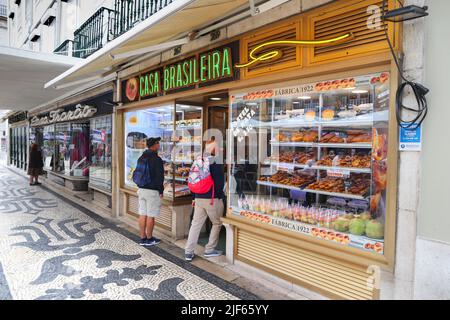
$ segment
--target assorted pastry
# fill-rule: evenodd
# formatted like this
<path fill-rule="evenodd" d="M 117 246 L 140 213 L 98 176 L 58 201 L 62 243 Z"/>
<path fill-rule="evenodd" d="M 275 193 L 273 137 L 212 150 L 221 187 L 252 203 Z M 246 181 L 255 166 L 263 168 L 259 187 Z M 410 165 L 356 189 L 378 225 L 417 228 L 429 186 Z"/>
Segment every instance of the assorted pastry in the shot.
<path fill-rule="evenodd" d="M 174 183 L 176 184 L 171 183 L 168 183 L 165 187 L 164 191 L 164 195 L 172 198 L 172 197 L 176 198 L 186 196 L 191 194 L 188 185 L 184 184 Z"/>
<path fill-rule="evenodd" d="M 315 164 L 319 166 L 330 167 L 335 167 L 356 168 L 360 168 L 362 169 L 371 167 L 371 157 L 367 155 L 359 155 L 359 154 L 351 156 L 352 155 L 347 155 L 342 157 L 331 154 L 326 155 L 320 160 Z"/>
<path fill-rule="evenodd" d="M 200 119 L 192 119 L 188 120 L 180 120 L 175 122 L 176 127 L 181 127 L 186 126 L 184 127 L 191 126 L 201 126 L 202 122 L 202 120 Z M 173 127 L 174 123 L 173 121 L 161 121 L 160 124 L 161 127 L 169 127 L 169 128 Z"/>
<path fill-rule="evenodd" d="M 277 173 L 271 176 L 267 177 L 262 177 L 258 180 L 265 182 L 271 182 L 271 183 L 283 185 L 295 187 L 301 187 L 309 184 L 316 181 L 316 176 L 312 176 L 307 174 L 297 172 L 293 173 L 290 173 L 282 171 L 278 171 Z"/>
<path fill-rule="evenodd" d="M 319 134 L 317 130 L 307 130 L 303 129 L 303 130 L 298 131 L 291 134 L 285 133 L 280 133 L 275 136 L 275 140 L 279 142 L 303 142 L 310 143 L 317 142 Z"/>
<path fill-rule="evenodd" d="M 323 178 L 318 181 L 307 186 L 307 189 L 312 190 L 322 191 L 336 193 L 344 193 L 363 196 L 367 194 L 370 188 L 370 180 L 367 176 L 359 174 L 352 174 L 349 179 L 330 177 Z"/>
<path fill-rule="evenodd" d="M 320 139 L 320 142 L 323 143 L 345 143 L 345 136 L 343 133 L 339 132 L 327 132 L 329 133 L 324 133 Z"/>
<path fill-rule="evenodd" d="M 346 130 L 344 131 L 328 131 L 322 134 L 320 141 L 322 143 L 372 143 L 372 134 L 366 131 L 362 130 Z"/>
<path fill-rule="evenodd" d="M 356 85 L 356 80 L 353 78 L 349 78 L 351 79 L 346 79 L 330 81 L 322 82 L 316 84 L 315 86 L 315 90 L 318 91 L 325 91 L 343 89 L 354 88 Z"/>
<path fill-rule="evenodd" d="M 184 176 L 188 175 L 190 171 L 190 167 L 178 167 L 176 170 L 176 175 L 179 176 Z"/>
<path fill-rule="evenodd" d="M 315 151 L 299 152 L 291 151 L 287 151 L 289 152 L 281 152 L 280 154 L 274 155 L 267 159 L 266 162 L 267 163 L 272 161 L 275 162 L 302 164 L 306 164 L 307 162 L 313 160 L 313 162 L 316 158 L 316 154 Z"/>

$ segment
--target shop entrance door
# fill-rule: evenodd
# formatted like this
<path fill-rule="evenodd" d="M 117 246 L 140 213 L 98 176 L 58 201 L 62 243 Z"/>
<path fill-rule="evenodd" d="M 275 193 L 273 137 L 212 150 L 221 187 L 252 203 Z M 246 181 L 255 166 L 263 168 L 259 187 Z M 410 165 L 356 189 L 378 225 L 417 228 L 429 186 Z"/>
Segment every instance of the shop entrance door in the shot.
<path fill-rule="evenodd" d="M 210 96 L 204 98 L 207 118 L 207 122 L 205 128 L 206 130 L 210 129 L 215 131 L 216 133 L 220 132 L 222 136 L 220 140 L 217 136 L 216 141 L 223 140 L 219 147 L 223 156 L 224 170 L 225 181 L 227 185 L 226 151 L 226 141 L 228 125 L 228 93 L 219 94 Z M 210 221 L 207 219 L 205 230 L 206 231 L 200 234 L 199 245 L 205 246 L 209 239 L 209 232 L 212 226 Z M 225 228 L 222 228 L 217 249 L 225 252 L 226 248 L 226 233 Z M 226 199 L 224 199 L 224 209 L 223 216 L 226 212 Z M 214 132 L 210 134 L 214 136 Z"/>
<path fill-rule="evenodd" d="M 201 106 L 203 109 L 203 139 L 211 139 L 214 135 L 219 144 L 223 157 L 224 165 L 226 162 L 226 134 L 228 127 L 228 92 L 222 92 L 220 93 L 212 94 L 205 96 L 204 95 L 188 97 L 176 102 L 177 104 L 181 104 Z M 199 237 L 198 245 L 204 246 L 208 243 L 210 232 L 212 225 L 208 218 Z M 222 228 L 217 249 L 225 252 L 226 246 L 226 233 L 225 228 Z M 224 171 L 225 181 L 227 178 L 227 169 L 225 164 L 224 166 Z M 223 215 L 225 216 L 226 198 Z M 213 129 L 212 133 L 206 130 Z M 218 137 L 220 131 L 222 138 Z M 222 144 L 218 142 L 222 139 Z"/>

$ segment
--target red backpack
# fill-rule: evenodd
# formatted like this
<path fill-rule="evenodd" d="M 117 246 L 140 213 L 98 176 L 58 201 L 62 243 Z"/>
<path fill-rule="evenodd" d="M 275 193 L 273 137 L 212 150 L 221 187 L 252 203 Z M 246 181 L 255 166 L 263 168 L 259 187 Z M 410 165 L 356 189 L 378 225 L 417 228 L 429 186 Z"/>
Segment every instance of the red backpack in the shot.
<path fill-rule="evenodd" d="M 191 192 L 197 194 L 205 194 L 209 192 L 212 187 L 212 199 L 211 204 L 215 203 L 214 202 L 214 182 L 211 175 L 210 170 L 210 163 L 208 158 L 204 158 L 199 156 L 194 162 L 191 167 L 188 179 L 188 186 Z"/>

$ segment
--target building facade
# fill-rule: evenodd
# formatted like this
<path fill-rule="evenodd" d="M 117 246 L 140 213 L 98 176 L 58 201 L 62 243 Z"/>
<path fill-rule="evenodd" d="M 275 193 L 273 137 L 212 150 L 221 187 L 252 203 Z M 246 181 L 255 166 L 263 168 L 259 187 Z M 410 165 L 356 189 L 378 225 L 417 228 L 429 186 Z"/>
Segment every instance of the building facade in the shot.
<path fill-rule="evenodd" d="M 72 0 L 68 1 L 54 0 L 42 0 L 22 1 L 8 0 L 9 16 L 8 24 L 9 28 L 9 43 L 10 47 L 21 48 L 41 52 L 46 52 L 50 53 L 55 52 L 66 55 L 72 55 L 72 46 L 74 39 L 81 43 L 85 37 L 84 29 L 78 30 L 90 18 L 97 12 L 103 8 L 110 9 L 114 7 L 114 0 L 92 1 L 88 1 Z M 78 56 L 84 56 L 89 49 L 79 47 Z M 98 30 L 107 30 L 108 21 L 104 21 Z M 94 40 L 91 45 L 98 45 Z"/>

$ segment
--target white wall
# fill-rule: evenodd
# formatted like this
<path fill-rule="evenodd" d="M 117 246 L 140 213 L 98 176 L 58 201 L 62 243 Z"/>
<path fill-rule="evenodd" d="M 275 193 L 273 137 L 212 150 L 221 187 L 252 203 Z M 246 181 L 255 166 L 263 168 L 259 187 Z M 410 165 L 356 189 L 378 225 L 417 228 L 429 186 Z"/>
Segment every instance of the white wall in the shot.
<path fill-rule="evenodd" d="M 426 238 L 450 242 L 450 157 L 450 132 L 449 128 L 450 110 L 449 90 L 450 84 L 449 78 L 450 70 L 450 43 L 449 39 L 450 21 L 448 14 L 450 10 L 450 0 L 427 0 L 430 15 L 427 19 L 425 70 L 426 76 L 425 83 L 431 90 L 428 96 L 429 112 L 424 127 L 424 140 L 422 156 L 422 177 L 421 196 L 418 220 L 418 231 L 419 235 Z"/>
<path fill-rule="evenodd" d="M 7 24 L 7 20 L 0 18 L 0 46 L 7 46 L 8 44 L 8 33 Z"/>

